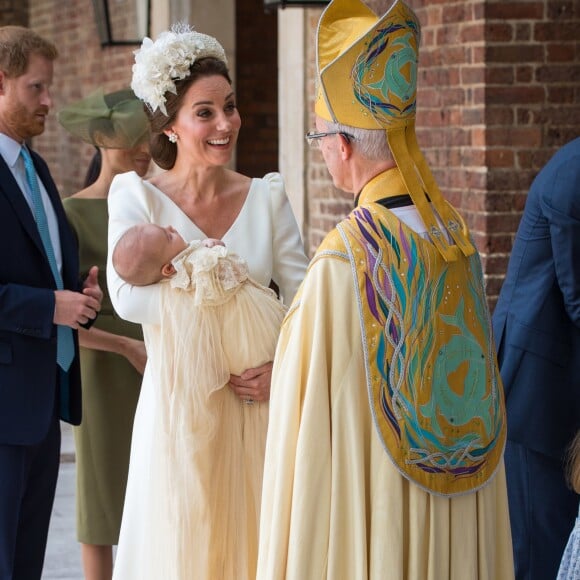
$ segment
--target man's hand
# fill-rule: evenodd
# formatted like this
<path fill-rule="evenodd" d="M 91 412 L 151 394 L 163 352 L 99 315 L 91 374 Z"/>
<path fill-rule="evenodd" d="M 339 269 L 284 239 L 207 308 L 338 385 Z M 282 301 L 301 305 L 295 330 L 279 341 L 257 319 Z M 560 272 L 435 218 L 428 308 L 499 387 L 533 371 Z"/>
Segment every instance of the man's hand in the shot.
<path fill-rule="evenodd" d="M 101 307 L 101 302 L 103 294 L 97 281 L 98 267 L 93 265 L 84 284 L 83 293 L 66 290 L 59 290 L 55 291 L 55 309 L 53 321 L 56 324 L 65 325 L 77 330 L 80 324 L 85 324 L 96 317 Z"/>
<path fill-rule="evenodd" d="M 100 309 L 101 303 L 103 297 L 103 293 L 99 285 L 98 280 L 98 266 L 93 266 L 89 271 L 89 273 L 84 283 L 83 288 L 83 294 L 91 297 L 97 300 L 99 305 L 97 310 L 97 313 Z"/>

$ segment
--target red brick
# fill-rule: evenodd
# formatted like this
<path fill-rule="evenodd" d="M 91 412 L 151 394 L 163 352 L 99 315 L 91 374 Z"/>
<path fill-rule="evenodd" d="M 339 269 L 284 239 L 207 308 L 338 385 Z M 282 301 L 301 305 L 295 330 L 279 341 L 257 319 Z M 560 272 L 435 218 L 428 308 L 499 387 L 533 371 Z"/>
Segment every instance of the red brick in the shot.
<path fill-rule="evenodd" d="M 536 23 L 534 26 L 534 40 L 541 42 L 556 41 L 560 42 L 567 41 L 577 42 L 579 37 L 578 22 L 563 22 L 548 22 Z"/>
<path fill-rule="evenodd" d="M 458 153 L 459 158 L 453 160 L 454 164 L 466 167 L 475 168 L 481 168 L 485 167 L 486 150 L 482 147 L 478 148 L 472 146 L 463 148 Z"/>
<path fill-rule="evenodd" d="M 487 85 L 499 84 L 500 85 L 511 85 L 514 80 L 514 66 L 488 66 L 483 68 Z"/>
<path fill-rule="evenodd" d="M 534 68 L 531 66 L 516 66 L 516 82 L 520 84 L 531 83 L 534 77 Z"/>
<path fill-rule="evenodd" d="M 510 212 L 519 207 L 518 201 L 516 199 L 519 194 L 505 193 L 499 193 L 487 192 L 486 199 L 485 210 L 491 212 Z"/>
<path fill-rule="evenodd" d="M 486 62 L 491 63 L 514 63 L 518 64 L 524 62 L 543 62 L 545 50 L 541 44 L 511 44 L 509 45 L 492 45 L 487 47 L 485 51 L 486 55 Z"/>
<path fill-rule="evenodd" d="M 511 193 L 517 191 L 527 191 L 531 183 L 537 172 L 535 171 L 522 171 L 505 170 L 495 169 L 497 170 L 488 173 L 488 185 L 489 191 L 502 192 L 506 192 Z"/>
<path fill-rule="evenodd" d="M 455 85 L 459 84 L 459 73 L 458 69 L 445 67 L 445 68 L 432 67 L 430 68 L 425 68 L 419 71 L 419 80 L 418 82 L 419 86 L 423 86 L 428 85 L 437 87 L 438 86 Z"/>
<path fill-rule="evenodd" d="M 487 217 L 487 226 L 486 231 L 493 233 L 510 233 L 516 230 L 520 220 L 520 216 L 511 212 L 507 213 L 489 214 Z"/>
<path fill-rule="evenodd" d="M 439 46 L 451 46 L 460 44 L 464 41 L 461 35 L 461 29 L 459 25 L 455 24 L 447 24 L 437 29 L 435 36 L 436 44 Z"/>
<path fill-rule="evenodd" d="M 442 64 L 449 66 L 470 62 L 469 55 L 469 49 L 464 46 L 457 46 L 448 46 L 442 47 L 440 51 L 442 59 Z"/>
<path fill-rule="evenodd" d="M 561 104 L 567 103 L 568 104 L 572 104 L 577 102 L 575 95 L 576 91 L 574 87 L 568 87 L 556 86 L 552 87 L 548 86 L 547 89 L 547 101 L 554 104 L 558 103 Z"/>
<path fill-rule="evenodd" d="M 479 22 L 475 23 L 470 23 L 465 25 L 460 28 L 459 33 L 459 42 L 468 44 L 477 42 L 481 42 L 485 40 L 485 28 L 483 23 Z"/>
<path fill-rule="evenodd" d="M 496 1 L 492 2 L 487 2 L 485 8 L 485 16 L 490 20 L 496 19 L 501 20 L 518 20 L 516 19 L 531 20 L 542 19 L 544 15 L 544 2 L 540 1 L 534 2 L 511 2 Z"/>
<path fill-rule="evenodd" d="M 576 83 L 580 82 L 580 64 L 571 65 L 567 63 L 568 64 L 545 66 L 538 67 L 536 71 L 536 80 L 539 82 L 548 84 L 558 82 L 569 84 L 570 83 Z"/>
<path fill-rule="evenodd" d="M 554 152 L 554 148 L 543 149 L 533 148 L 535 149 L 521 150 L 517 151 L 517 164 L 520 169 L 531 170 L 532 178 L 535 174 L 535 172 L 539 171 L 547 162 Z M 529 184 L 531 184 L 531 179 L 530 177 Z"/>
<path fill-rule="evenodd" d="M 473 190 L 478 190 L 485 191 L 487 186 L 488 173 L 478 168 L 477 170 L 466 171 L 467 177 L 467 185 L 468 189 Z"/>
<path fill-rule="evenodd" d="M 515 29 L 515 40 L 520 42 L 523 41 L 529 41 L 532 36 L 532 28 L 530 23 L 517 22 Z"/>
<path fill-rule="evenodd" d="M 490 274 L 503 274 L 507 271 L 507 267 L 509 259 L 509 255 L 487 255 L 482 257 L 482 263 L 484 270 Z"/>
<path fill-rule="evenodd" d="M 482 124 L 485 120 L 485 111 L 483 107 L 479 107 L 465 108 L 464 106 L 458 114 L 462 117 L 460 122 L 467 126 L 476 125 Z"/>
<path fill-rule="evenodd" d="M 572 140 L 578 137 L 578 126 L 571 125 L 567 127 L 548 127 L 546 131 L 545 141 L 545 145 L 549 147 L 560 147 Z"/>
<path fill-rule="evenodd" d="M 576 48 L 573 43 L 565 44 L 547 44 L 547 62 L 574 62 L 576 55 Z M 580 23 L 578 26 L 580 27 Z M 579 33 L 580 36 L 580 30 Z"/>
<path fill-rule="evenodd" d="M 466 2 L 467 6 L 470 10 L 470 15 L 469 19 L 475 21 L 484 21 L 484 10 L 485 0 L 476 0 L 471 2 L 467 3 Z"/>
<path fill-rule="evenodd" d="M 449 23 L 453 22 L 460 23 L 465 23 L 473 18 L 471 10 L 469 5 L 465 3 L 457 3 L 453 4 L 447 3 L 442 10 L 442 23 Z"/>
<path fill-rule="evenodd" d="M 485 81 L 486 71 L 484 67 L 479 65 L 477 66 L 466 66 L 461 68 L 461 85 L 476 84 L 481 84 Z"/>
<path fill-rule="evenodd" d="M 468 195 L 463 196 L 462 207 L 464 211 L 477 212 L 484 212 L 486 203 L 485 199 L 486 197 L 485 193 L 474 194 L 473 192 Z"/>
<path fill-rule="evenodd" d="M 417 13 L 423 28 L 424 29 L 428 27 L 439 25 L 442 23 L 442 10 L 440 6 L 430 6 L 424 10 L 419 13 Z M 425 40 L 425 37 L 422 38 Z"/>
<path fill-rule="evenodd" d="M 468 99 L 466 100 L 467 104 L 481 106 L 486 104 L 487 97 L 486 99 L 487 90 L 485 86 L 476 85 L 470 92 L 468 90 Z"/>
<path fill-rule="evenodd" d="M 514 38 L 514 28 L 510 23 L 504 22 L 490 22 L 485 25 L 485 40 L 490 43 L 509 42 Z"/>
<path fill-rule="evenodd" d="M 537 122 L 542 124 L 559 125 L 573 125 L 577 126 L 580 125 L 580 104 L 567 107 L 558 106 L 556 107 L 543 107 L 537 117 Z"/>
<path fill-rule="evenodd" d="M 487 104 L 501 103 L 503 104 L 508 103 L 517 104 L 542 103 L 545 98 L 545 88 L 541 85 L 536 86 L 522 86 L 500 87 L 489 87 L 485 93 Z"/>
<path fill-rule="evenodd" d="M 514 233 L 507 234 L 503 233 L 500 234 L 496 233 L 490 233 L 486 235 L 484 247 L 482 247 L 485 252 L 489 254 L 510 252 L 513 244 Z"/>
<path fill-rule="evenodd" d="M 514 168 L 515 158 L 514 151 L 509 149 L 497 148 L 499 149 L 488 149 L 486 157 L 486 165 L 490 168 Z"/>
<path fill-rule="evenodd" d="M 496 105 L 490 104 L 485 110 L 485 122 L 488 127 L 492 127 L 498 125 L 504 126 L 505 125 L 512 125 L 514 118 L 514 112 L 511 104 L 507 103 L 508 104 Z"/>

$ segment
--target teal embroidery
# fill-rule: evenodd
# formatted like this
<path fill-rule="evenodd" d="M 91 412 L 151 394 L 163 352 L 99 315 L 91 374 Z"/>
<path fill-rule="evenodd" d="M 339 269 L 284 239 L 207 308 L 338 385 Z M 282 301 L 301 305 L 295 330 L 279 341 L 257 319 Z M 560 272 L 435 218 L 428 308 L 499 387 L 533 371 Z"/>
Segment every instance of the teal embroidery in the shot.
<path fill-rule="evenodd" d="M 416 106 L 415 91 L 417 80 L 417 52 L 411 44 L 411 40 L 418 35 L 417 24 L 410 20 L 403 24 L 391 24 L 375 31 L 375 36 L 371 38 L 365 49 L 356 59 L 352 72 L 354 96 L 370 113 L 382 125 L 387 125 L 396 120 L 405 118 L 414 114 Z M 378 70 L 377 58 L 387 49 L 392 51 L 384 66 L 384 70 Z M 393 32 L 409 29 L 408 33 L 394 40 L 391 46 L 388 46 L 389 37 Z M 392 98 L 393 94 L 403 103 L 402 107 L 395 105 Z M 377 74 L 382 74 L 379 81 L 370 82 Z"/>
<path fill-rule="evenodd" d="M 402 45 L 399 49 L 393 52 L 386 64 L 383 77 L 381 81 L 376 83 L 370 83 L 368 86 L 373 89 L 377 89 L 385 101 L 389 98 L 389 93 L 395 94 L 400 100 L 405 102 L 410 99 L 416 85 L 417 77 L 417 66 L 416 53 L 409 43 L 410 38 L 413 36 L 409 33 L 402 38 L 396 39 L 392 45 L 393 51 L 395 46 Z M 401 71 L 408 64 L 410 81 L 406 77 Z"/>
<path fill-rule="evenodd" d="M 384 221 L 361 205 L 338 228 L 345 233 L 352 266 L 366 264 L 359 279 L 359 303 L 373 318 L 380 332 L 367 336 L 363 326 L 363 344 L 377 347 L 367 352 L 373 374 L 367 377 L 377 388 L 375 423 L 385 445 L 394 444 L 402 472 L 414 468 L 424 473 L 429 486 L 435 484 L 432 478 L 437 473 L 472 486 L 465 479 L 489 468 L 489 454 L 496 449 L 503 423 L 499 399 L 489 317 L 486 308 L 482 273 L 476 253 L 470 257 L 462 289 L 452 287 L 450 267 L 442 268 L 425 246 L 419 244 L 419 239 L 399 222 Z M 483 479 L 470 480 L 481 483 Z"/>
<path fill-rule="evenodd" d="M 421 407 L 421 413 L 431 419 L 434 433 L 440 438 L 444 436 L 441 427 L 441 417 L 451 424 L 457 426 L 464 425 L 477 416 L 483 422 L 487 435 L 491 433 L 491 420 L 489 414 L 489 395 L 486 396 L 487 363 L 485 354 L 464 320 L 464 302 L 461 298 L 454 316 L 441 315 L 441 319 L 447 324 L 458 328 L 458 334 L 453 335 L 448 342 L 440 347 L 433 372 L 433 388 L 430 402 Z M 468 366 L 465 373 L 463 394 L 457 394 L 449 386 L 449 375 L 458 371 L 462 365 Z"/>

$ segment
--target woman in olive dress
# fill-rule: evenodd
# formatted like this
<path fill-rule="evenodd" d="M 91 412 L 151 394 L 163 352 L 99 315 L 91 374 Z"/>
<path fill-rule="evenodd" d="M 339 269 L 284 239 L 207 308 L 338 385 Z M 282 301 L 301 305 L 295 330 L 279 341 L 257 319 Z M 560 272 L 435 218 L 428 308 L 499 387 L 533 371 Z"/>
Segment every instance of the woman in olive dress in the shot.
<path fill-rule="evenodd" d="M 83 416 L 81 425 L 74 429 L 77 469 L 76 501 L 77 505 L 77 536 L 82 545 L 82 557 L 85 579 L 90 580 L 111 580 L 113 561 L 112 546 L 118 542 L 128 469 L 131 433 L 146 357 L 140 325 L 127 322 L 115 315 L 108 294 L 105 280 L 108 218 L 107 197 L 113 177 L 119 173 L 134 171 L 143 177 L 148 172 L 151 157 L 148 151 L 148 123 L 141 104 L 130 89 L 106 94 L 99 90 L 81 101 L 69 105 L 59 113 L 59 121 L 70 133 L 95 146 L 97 150 L 86 179 L 84 189 L 64 200 L 65 211 L 78 239 L 81 272 L 93 264 L 99 265 L 99 282 L 104 293 L 101 313 L 91 330 L 79 329 L 83 399 Z"/>

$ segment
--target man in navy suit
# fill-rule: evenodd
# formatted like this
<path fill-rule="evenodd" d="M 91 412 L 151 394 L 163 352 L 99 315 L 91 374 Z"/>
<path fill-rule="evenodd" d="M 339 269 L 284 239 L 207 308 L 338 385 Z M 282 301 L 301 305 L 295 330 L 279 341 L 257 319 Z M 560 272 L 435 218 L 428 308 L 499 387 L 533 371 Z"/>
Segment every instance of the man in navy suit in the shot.
<path fill-rule="evenodd" d="M 578 511 L 578 496 L 567 486 L 565 461 L 567 448 L 579 427 L 580 407 L 580 137 L 559 150 L 537 176 L 530 190 L 511 254 L 506 276 L 493 317 L 494 332 L 507 404 L 508 439 L 505 457 L 510 513 L 517 580 L 548 580 L 556 577 L 561 557 Z"/>
<path fill-rule="evenodd" d="M 9 26 L 0 28 L 0 580 L 38 580 L 41 575 L 59 464 L 60 446 L 59 417 L 76 425 L 81 419 L 80 378 L 76 330 L 80 324 L 87 325 L 96 317 L 102 295 L 93 267 L 83 285 L 79 280 L 76 242 L 68 225 L 57 190 L 45 162 L 26 147 L 26 140 L 41 134 L 52 102 L 49 90 L 53 75 L 53 62 L 57 55 L 55 46 L 27 28 Z"/>

